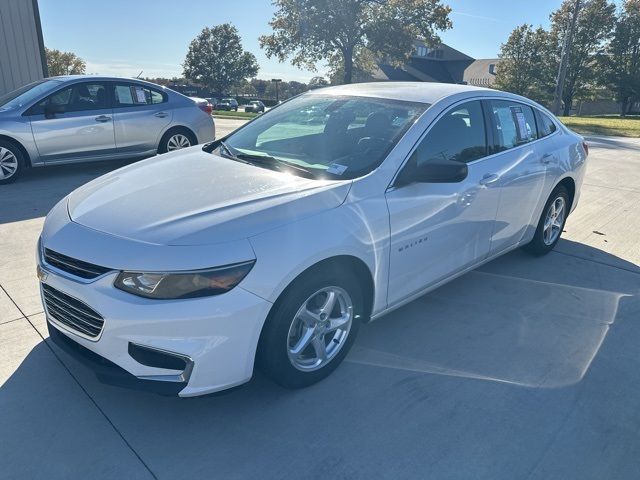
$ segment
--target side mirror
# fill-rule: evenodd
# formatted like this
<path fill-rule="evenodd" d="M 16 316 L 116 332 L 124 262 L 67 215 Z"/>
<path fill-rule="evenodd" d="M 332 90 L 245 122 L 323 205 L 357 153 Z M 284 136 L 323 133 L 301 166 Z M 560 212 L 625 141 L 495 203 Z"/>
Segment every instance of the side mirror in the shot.
<path fill-rule="evenodd" d="M 44 112 L 45 118 L 50 119 L 55 118 L 55 115 L 58 114 L 64 113 L 65 110 L 64 105 L 56 104 L 47 104 L 44 109 Z"/>
<path fill-rule="evenodd" d="M 463 181 L 468 175 L 468 168 L 466 163 L 436 157 L 420 162 L 418 160 L 414 154 L 408 165 L 398 178 L 397 185 L 405 185 L 411 183 L 457 183 Z"/>

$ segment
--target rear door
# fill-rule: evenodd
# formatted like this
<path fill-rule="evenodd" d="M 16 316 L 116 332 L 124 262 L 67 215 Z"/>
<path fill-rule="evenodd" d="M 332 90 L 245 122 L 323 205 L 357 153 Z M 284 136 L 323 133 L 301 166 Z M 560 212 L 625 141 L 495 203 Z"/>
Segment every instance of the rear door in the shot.
<path fill-rule="evenodd" d="M 117 151 L 121 154 L 149 154 L 157 150 L 161 134 L 172 121 L 172 111 L 169 107 L 168 97 L 166 93 L 139 83 L 122 81 L 110 83 L 113 101 L 115 140 Z"/>
<path fill-rule="evenodd" d="M 515 245 L 522 239 L 529 224 L 538 220 L 534 217 L 539 203 L 544 195 L 548 159 L 537 147 L 537 127 L 533 110 L 530 106 L 509 100 L 495 100 L 485 101 L 492 122 L 495 157 L 499 162 L 501 194 L 491 246 L 491 253 L 496 254 Z"/>
<path fill-rule="evenodd" d="M 107 85 L 103 82 L 95 82 L 87 81 L 73 84 L 63 88 L 50 95 L 29 109 L 26 113 L 29 117 L 34 138 L 40 157 L 46 164 L 63 163 L 74 161 L 83 161 L 107 157 L 115 152 L 113 113 L 109 103 Z M 48 108 L 55 108 L 56 113 L 46 114 Z"/>

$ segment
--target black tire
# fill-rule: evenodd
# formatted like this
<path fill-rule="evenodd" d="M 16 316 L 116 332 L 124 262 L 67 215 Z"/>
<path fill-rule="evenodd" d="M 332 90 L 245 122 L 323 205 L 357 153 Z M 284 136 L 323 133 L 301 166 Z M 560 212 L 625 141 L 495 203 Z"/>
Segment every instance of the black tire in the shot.
<path fill-rule="evenodd" d="M 0 185 L 9 184 L 15 182 L 24 170 L 25 166 L 25 159 L 22 150 L 13 142 L 0 139 Z"/>
<path fill-rule="evenodd" d="M 275 382 L 284 387 L 293 389 L 306 387 L 322 380 L 334 371 L 340 364 L 351 348 L 357 335 L 362 318 L 366 311 L 364 304 L 362 288 L 356 276 L 345 269 L 336 270 L 321 267 L 307 272 L 294 281 L 281 295 L 272 308 L 261 334 L 256 359 L 256 366 Z M 353 302 L 353 311 L 351 326 L 338 352 L 317 370 L 303 371 L 294 366 L 289 357 L 289 337 L 290 329 L 298 311 L 314 293 L 328 287 L 337 287 L 344 290 Z M 332 340 L 327 343 L 329 349 Z"/>
<path fill-rule="evenodd" d="M 160 141 L 158 151 L 159 154 L 165 153 L 169 151 L 169 142 L 173 136 L 178 135 L 184 135 L 189 141 L 191 146 L 197 145 L 197 140 L 194 135 L 191 131 L 185 128 L 180 127 L 176 127 L 169 130 L 164 134 Z"/>
<path fill-rule="evenodd" d="M 555 247 L 559 240 L 564 229 L 570 206 L 569 194 L 566 188 L 559 184 L 552 192 L 547 201 L 544 207 L 533 238 L 530 242 L 522 248 L 529 253 L 538 256 L 544 255 L 550 252 Z M 544 230 L 545 222 L 550 211 L 552 205 L 556 203 L 561 197 L 565 205 L 563 206 L 564 213 L 557 235 L 552 242 L 545 241 L 545 234 Z"/>

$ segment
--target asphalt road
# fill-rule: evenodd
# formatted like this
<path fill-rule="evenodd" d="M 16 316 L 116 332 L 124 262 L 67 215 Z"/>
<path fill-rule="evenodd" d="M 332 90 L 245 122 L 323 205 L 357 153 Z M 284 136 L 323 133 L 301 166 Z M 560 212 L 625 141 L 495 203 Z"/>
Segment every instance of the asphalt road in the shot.
<path fill-rule="evenodd" d="M 591 140 L 591 155 L 580 204 L 567 223 L 564 238 L 553 253 L 537 259 L 516 251 L 480 268 L 364 328 L 345 363 L 328 379 L 305 390 L 287 392 L 258 375 L 244 387 L 219 395 L 190 399 L 169 398 L 100 385 L 89 371 L 49 343 L 35 278 L 34 247 L 46 212 L 70 190 L 118 165 L 90 165 L 33 170 L 20 183 L 0 188 L 0 456 L 0 479 L 140 478 L 384 479 L 633 479 L 640 473 L 640 247 L 637 239 L 640 228 L 640 140 L 605 138 Z M 217 120 L 219 136 L 239 122 Z"/>

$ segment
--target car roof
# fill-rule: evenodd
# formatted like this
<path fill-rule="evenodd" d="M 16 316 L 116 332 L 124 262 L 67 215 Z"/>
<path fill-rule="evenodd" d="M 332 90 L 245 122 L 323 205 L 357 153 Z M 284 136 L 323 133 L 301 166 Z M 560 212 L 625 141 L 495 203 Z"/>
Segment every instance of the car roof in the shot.
<path fill-rule="evenodd" d="M 432 104 L 445 97 L 456 94 L 468 92 L 499 94 L 495 96 L 503 96 L 501 92 L 491 89 L 466 85 L 426 82 L 371 82 L 334 86 L 312 90 L 308 93 L 315 94 L 344 95 L 373 97 L 418 102 Z M 504 97 L 511 97 L 505 93 Z"/>
<path fill-rule="evenodd" d="M 163 86 L 142 79 L 130 77 L 107 76 L 101 75 L 65 75 L 63 76 L 58 76 L 48 77 L 48 79 L 55 80 L 66 81 L 70 81 L 74 80 L 78 81 L 82 80 L 91 81 L 117 81 L 138 82 L 158 87 L 167 88 Z"/>

